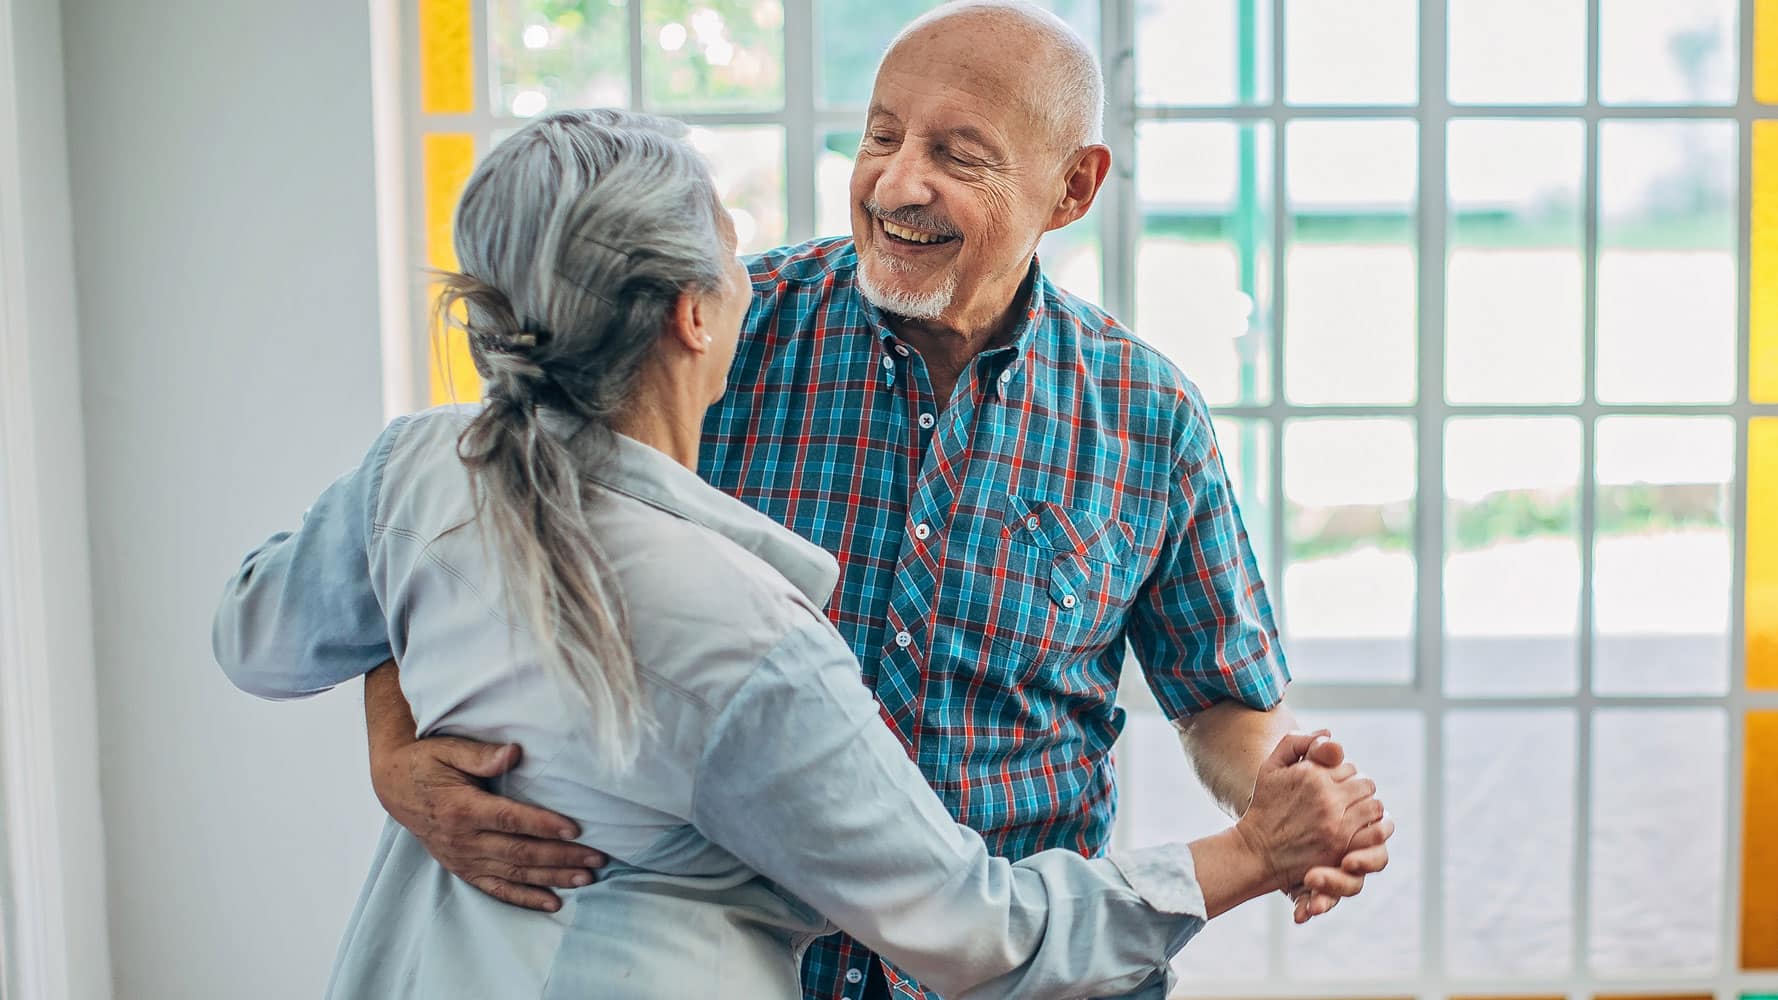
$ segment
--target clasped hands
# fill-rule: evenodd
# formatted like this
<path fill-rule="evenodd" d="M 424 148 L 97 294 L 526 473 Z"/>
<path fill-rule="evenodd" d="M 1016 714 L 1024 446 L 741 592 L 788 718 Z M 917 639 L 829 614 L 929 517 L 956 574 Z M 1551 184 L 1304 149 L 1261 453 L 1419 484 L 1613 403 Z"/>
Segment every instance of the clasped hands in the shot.
<path fill-rule="evenodd" d="M 1271 874 L 1275 886 L 1294 900 L 1294 922 L 1301 924 L 1332 909 L 1341 898 L 1359 894 L 1366 876 L 1382 871 L 1388 863 L 1387 842 L 1396 828 L 1376 793 L 1375 783 L 1346 761 L 1343 747 L 1326 730 L 1285 736 L 1260 768 L 1251 801 L 1234 828 L 1244 842 Z"/>

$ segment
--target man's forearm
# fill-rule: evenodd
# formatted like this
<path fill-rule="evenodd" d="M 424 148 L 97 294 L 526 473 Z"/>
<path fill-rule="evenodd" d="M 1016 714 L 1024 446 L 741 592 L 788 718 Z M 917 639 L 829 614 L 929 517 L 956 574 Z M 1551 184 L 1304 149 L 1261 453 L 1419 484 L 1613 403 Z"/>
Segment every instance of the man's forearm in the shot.
<path fill-rule="evenodd" d="M 373 766 L 379 756 L 413 743 L 416 739 L 416 722 L 399 684 L 398 666 L 391 659 L 366 675 L 364 691 L 367 732 Z"/>
<path fill-rule="evenodd" d="M 1181 742 L 1202 784 L 1229 814 L 1238 817 L 1244 813 L 1250 801 L 1260 766 L 1284 736 L 1298 728 L 1297 720 L 1289 708 L 1281 703 L 1270 711 L 1260 712 L 1234 701 L 1225 701 L 1192 716 L 1179 725 Z"/>

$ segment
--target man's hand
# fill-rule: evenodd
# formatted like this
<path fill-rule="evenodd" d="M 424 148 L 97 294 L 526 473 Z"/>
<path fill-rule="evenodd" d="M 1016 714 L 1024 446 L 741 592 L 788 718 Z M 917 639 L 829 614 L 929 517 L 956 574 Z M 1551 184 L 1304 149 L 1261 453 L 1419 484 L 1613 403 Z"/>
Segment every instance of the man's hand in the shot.
<path fill-rule="evenodd" d="M 1355 895 L 1362 889 L 1365 876 L 1383 871 L 1388 862 L 1386 842 L 1395 832 L 1395 824 L 1385 811 L 1381 819 L 1355 834 L 1339 867 L 1314 867 L 1305 875 L 1303 883 L 1287 891 L 1294 901 L 1294 923 L 1301 924 L 1332 909 L 1341 897 Z M 1330 738 L 1314 742 L 1304 759 L 1331 770 L 1344 770 L 1351 767 L 1345 763 L 1343 748 Z"/>
<path fill-rule="evenodd" d="M 1327 733 L 1295 734 L 1284 737 L 1260 769 L 1252 801 L 1234 827 L 1271 872 L 1276 887 L 1288 889 L 1305 884 L 1309 871 L 1340 865 L 1360 831 L 1384 818 L 1383 804 L 1375 797 L 1375 784 L 1347 764 L 1330 769 L 1308 758 L 1309 747 Z M 1331 876 L 1320 876 L 1324 885 L 1338 893 L 1351 894 L 1361 888 L 1361 879 L 1338 870 Z"/>
<path fill-rule="evenodd" d="M 1301 733 L 1295 716 L 1283 702 L 1268 711 L 1257 711 L 1235 701 L 1222 701 L 1179 722 L 1182 744 L 1202 784 L 1230 814 L 1239 817 L 1247 811 L 1255 789 L 1257 775 L 1285 735 Z M 1341 896 L 1357 893 L 1366 875 L 1381 871 L 1388 861 L 1385 843 L 1395 830 L 1388 817 L 1359 832 L 1342 864 L 1311 868 L 1303 883 L 1285 889 L 1295 902 L 1297 923 L 1329 911 Z M 1305 759 L 1332 771 L 1345 765 L 1343 749 L 1333 740 L 1319 740 L 1307 749 Z M 1334 891 L 1321 892 L 1315 887 L 1325 886 Z"/>
<path fill-rule="evenodd" d="M 371 747 L 371 778 L 379 801 L 394 820 L 414 834 L 444 868 L 484 892 L 507 903 L 554 913 L 562 904 L 550 889 L 586 886 L 608 858 L 571 840 L 579 834 L 576 824 L 557 813 L 490 794 L 482 782 L 510 771 L 522 758 L 517 744 L 497 745 L 450 737 L 415 739 L 413 718 L 400 690 L 396 668 L 391 661 L 366 677 L 366 711 Z"/>
<path fill-rule="evenodd" d="M 1356 895 L 1362 890 L 1365 876 L 1382 871 L 1388 864 L 1386 842 L 1395 832 L 1394 820 L 1385 812 L 1380 820 L 1361 830 L 1352 838 L 1347 855 L 1338 868 L 1326 867 L 1313 868 L 1305 875 L 1303 885 L 1291 892 L 1295 904 L 1294 923 L 1301 924 L 1328 911 L 1344 896 Z"/>

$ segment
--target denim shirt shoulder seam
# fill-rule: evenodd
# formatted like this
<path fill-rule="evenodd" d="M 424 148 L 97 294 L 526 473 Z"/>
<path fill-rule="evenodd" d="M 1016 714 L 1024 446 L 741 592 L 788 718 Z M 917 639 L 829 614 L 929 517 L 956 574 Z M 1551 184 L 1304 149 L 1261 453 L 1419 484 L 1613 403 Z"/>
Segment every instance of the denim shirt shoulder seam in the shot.
<path fill-rule="evenodd" d="M 365 537 L 367 541 L 376 538 L 387 526 L 382 515 L 382 492 L 387 466 L 393 455 L 394 448 L 412 421 L 412 415 L 403 415 L 394 419 L 384 431 L 371 457 L 370 480 L 368 486 L 367 518 L 369 522 Z"/>

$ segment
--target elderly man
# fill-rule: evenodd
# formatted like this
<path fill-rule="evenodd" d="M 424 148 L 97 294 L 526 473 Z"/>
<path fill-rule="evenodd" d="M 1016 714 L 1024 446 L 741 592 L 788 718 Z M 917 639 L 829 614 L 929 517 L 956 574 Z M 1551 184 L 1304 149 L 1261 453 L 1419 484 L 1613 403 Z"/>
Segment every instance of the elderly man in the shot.
<path fill-rule="evenodd" d="M 1110 751 L 1124 720 L 1114 701 L 1127 640 L 1207 789 L 1233 813 L 1245 809 L 1260 764 L 1296 720 L 1281 703 L 1288 678 L 1267 599 L 1197 390 L 1165 359 L 1099 310 L 1050 283 L 1033 256 L 1040 236 L 1085 216 L 1110 168 L 1110 152 L 1099 141 L 1101 78 L 1091 50 L 1059 20 L 1031 6 L 998 0 L 948 5 L 907 27 L 882 58 L 851 183 L 853 235 L 776 250 L 749 262 L 755 294 L 725 399 L 709 411 L 702 474 L 837 555 L 843 573 L 829 612 L 857 655 L 885 719 L 956 817 L 1010 858 L 1060 846 L 1094 855 L 1107 847 L 1116 798 Z M 601 858 L 558 838 L 575 834 L 568 819 L 486 794 L 474 782 L 512 767 L 518 749 L 416 737 L 391 665 L 367 682 L 374 782 L 383 804 L 450 870 L 508 902 L 551 910 L 559 903 L 546 887 L 584 884 Z M 846 937 L 818 940 L 805 957 L 807 997 L 922 996 L 922 990 Z M 1360 833 L 1336 877 L 1350 886 L 1387 863 L 1388 818 Z M 1327 911 L 1335 896 L 1297 892 L 1298 922 Z M 1341 766 L 1337 745 L 1322 744 L 1310 766 Z"/>

